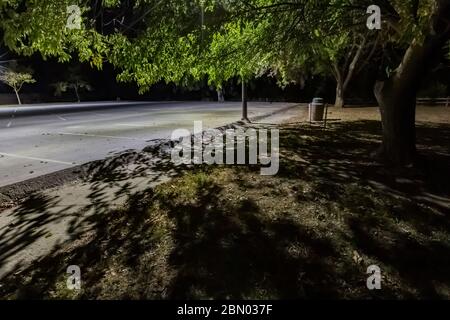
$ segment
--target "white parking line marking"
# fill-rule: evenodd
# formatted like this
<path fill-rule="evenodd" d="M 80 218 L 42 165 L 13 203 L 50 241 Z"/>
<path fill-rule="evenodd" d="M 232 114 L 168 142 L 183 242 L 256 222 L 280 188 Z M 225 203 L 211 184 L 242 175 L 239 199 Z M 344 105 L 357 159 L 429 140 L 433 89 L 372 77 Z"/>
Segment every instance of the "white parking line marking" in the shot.
<path fill-rule="evenodd" d="M 56 115 L 59 119 L 63 121 L 67 121 L 68 120 L 58 115 Z"/>
<path fill-rule="evenodd" d="M 133 127 L 153 127 L 153 125 L 147 124 L 128 124 L 120 123 L 116 125 L 120 126 Z"/>
<path fill-rule="evenodd" d="M 55 163 L 69 165 L 73 165 L 76 163 L 72 163 L 61 161 L 48 159 L 42 158 L 31 157 L 13 154 L 5 153 L 1 153 L 0 151 L 0 155 L 7 157 L 17 158 L 31 160 L 39 161 L 44 162 Z"/>
<path fill-rule="evenodd" d="M 134 114 L 128 114 L 125 116 L 123 115 L 111 117 L 111 115 L 106 115 L 105 113 L 104 117 L 100 118 L 86 120 L 80 119 L 69 119 L 68 121 L 72 123 L 86 124 L 98 122 L 115 121 L 127 121 L 123 119 L 137 117 L 141 117 L 154 114 L 152 113 L 154 112 L 146 112 L 148 113 Z M 95 113 L 91 113 L 89 114 L 93 114 Z"/>
<path fill-rule="evenodd" d="M 110 116 L 108 114 L 104 114 L 93 112 L 94 115 L 101 117 L 105 117 Z"/>
<path fill-rule="evenodd" d="M 59 135 L 63 135 L 78 136 L 94 137 L 105 138 L 116 139 L 135 140 L 139 140 L 146 141 L 147 139 L 134 138 L 128 137 L 113 136 L 103 135 L 86 134 L 74 133 L 64 133 L 60 132 Z"/>

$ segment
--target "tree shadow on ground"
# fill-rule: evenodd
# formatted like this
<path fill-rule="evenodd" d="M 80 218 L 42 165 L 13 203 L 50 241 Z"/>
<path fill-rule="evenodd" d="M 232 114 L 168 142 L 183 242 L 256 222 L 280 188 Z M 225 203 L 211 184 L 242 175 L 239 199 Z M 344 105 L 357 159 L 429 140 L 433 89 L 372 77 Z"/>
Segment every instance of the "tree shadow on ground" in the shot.
<path fill-rule="evenodd" d="M 57 201 L 56 197 L 52 197 L 39 194 L 34 194 L 21 203 L 21 204 L 14 214 L 14 220 L 8 226 L 3 228 L 0 231 L 0 264 L 8 258 L 34 242 L 41 237 L 46 237 L 49 233 L 48 229 L 43 228 L 47 225 L 55 222 L 63 216 L 62 211 L 55 214 L 49 213 L 48 209 L 56 205 Z"/>
<path fill-rule="evenodd" d="M 169 216 L 175 223 L 174 241 L 178 244 L 171 253 L 167 263 L 178 271 L 170 283 L 168 297 L 178 299 L 201 298 L 206 299 L 211 298 L 232 299 L 277 297 L 287 299 L 306 295 L 309 288 L 307 283 L 299 285 L 299 270 L 310 273 L 310 281 L 319 283 L 322 278 L 330 274 L 329 266 L 323 262 L 325 258 L 336 255 L 330 243 L 322 240 L 313 231 L 309 232 L 300 226 L 295 225 L 286 220 L 269 221 L 262 218 L 264 208 L 260 208 L 254 201 L 245 197 L 236 201 L 226 201 L 221 197 L 222 193 L 214 182 L 207 187 L 201 186 L 201 194 L 195 204 L 182 205 L 173 200 L 173 194 L 160 200 Z M 290 245 L 300 241 L 303 247 L 320 249 L 321 256 L 302 257 L 290 254 L 288 249 Z"/>
<path fill-rule="evenodd" d="M 93 185 L 89 210 L 96 212 L 86 218 L 80 213 L 80 224 L 88 223 L 93 226 L 89 232 L 80 233 L 78 223 L 71 226 L 72 241 L 56 249 L 48 256 L 17 274 L 11 273 L 0 289 L 0 294 L 12 298 L 188 299 L 295 298 L 450 298 L 449 193 L 450 156 L 448 150 L 450 126 L 419 126 L 418 135 L 422 161 L 420 167 L 401 170 L 386 167 L 374 161 L 371 155 L 378 146 L 381 126 L 373 120 L 348 123 L 335 123 L 328 130 L 297 124 L 281 127 L 281 161 L 279 174 L 274 177 L 261 177 L 257 167 L 199 167 L 188 171 L 175 168 L 166 162 L 160 164 L 158 172 L 173 170 L 179 177 L 161 186 L 136 192 L 126 183 L 133 175 L 146 175 L 146 157 L 131 170 L 118 160 L 92 168 Z M 130 198 L 125 207 L 111 210 L 103 193 L 104 186 L 118 181 L 126 182 L 117 190 L 117 197 L 125 195 Z M 375 292 L 366 289 L 366 268 L 372 264 L 380 265 L 383 273 L 383 290 Z M 83 287 L 79 293 L 66 290 L 67 267 L 74 264 L 81 266 Z M 20 210 L 27 213 L 27 207 L 44 212 L 46 207 L 54 205 L 53 200 L 36 197 L 33 203 L 23 204 Z"/>
<path fill-rule="evenodd" d="M 420 160 L 416 167 L 403 169 L 385 167 L 373 160 L 373 152 L 379 143 L 381 130 L 377 121 L 361 121 L 336 124 L 329 130 L 297 128 L 291 128 L 283 135 L 285 150 L 301 157 L 302 162 L 292 161 L 293 157 L 283 157 L 281 174 L 287 178 L 291 176 L 290 172 L 300 172 L 301 180 L 310 184 L 310 193 L 299 197 L 299 201 L 322 199 L 337 204 L 338 209 L 352 213 L 344 216 L 344 226 L 359 253 L 379 262 L 388 271 L 397 276 L 386 279 L 394 286 L 399 286 L 399 281 L 392 278 L 400 278 L 404 288 L 397 288 L 397 292 L 405 291 L 404 296 L 434 298 L 449 297 L 450 291 L 450 180 L 450 125 L 422 124 L 418 126 L 417 132 Z M 307 135 L 308 140 L 297 139 L 302 135 Z"/>
<path fill-rule="evenodd" d="M 51 246 L 51 252 L 59 252 L 62 244 L 59 240 L 44 242 L 53 236 L 52 231 L 67 233 L 69 241 L 77 241 L 88 231 L 97 230 L 99 224 L 102 225 L 104 218 L 116 207 L 114 200 L 119 198 L 130 199 L 148 191 L 163 178 L 178 176 L 186 167 L 174 167 L 156 148 L 147 148 L 147 152 L 128 151 L 105 160 L 92 162 L 86 165 L 81 169 L 85 172 L 81 183 L 85 185 L 87 189 L 86 199 L 81 199 L 79 204 L 75 200 L 68 203 L 58 196 L 45 192 L 35 192 L 18 204 L 16 208 L 2 213 L 3 225 L 0 229 L 0 268 L 5 267 L 13 270 L 1 278 L 7 278 L 23 269 L 29 261 L 22 261 L 20 256 L 15 255 L 34 244 L 33 249 L 39 250 L 38 241 L 45 245 Z M 137 189 L 135 179 L 145 180 L 144 184 Z M 67 230 L 55 227 L 62 223 Z M 15 261 L 14 266 L 8 265 Z"/>

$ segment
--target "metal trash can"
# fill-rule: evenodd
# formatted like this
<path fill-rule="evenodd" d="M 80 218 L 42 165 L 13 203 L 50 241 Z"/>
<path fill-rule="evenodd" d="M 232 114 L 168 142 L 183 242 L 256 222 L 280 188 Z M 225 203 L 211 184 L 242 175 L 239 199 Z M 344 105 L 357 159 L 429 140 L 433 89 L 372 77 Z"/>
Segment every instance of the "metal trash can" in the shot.
<path fill-rule="evenodd" d="M 310 121 L 323 121 L 324 117 L 325 106 L 322 98 L 314 98 L 312 103 L 310 104 L 309 105 L 309 113 Z"/>

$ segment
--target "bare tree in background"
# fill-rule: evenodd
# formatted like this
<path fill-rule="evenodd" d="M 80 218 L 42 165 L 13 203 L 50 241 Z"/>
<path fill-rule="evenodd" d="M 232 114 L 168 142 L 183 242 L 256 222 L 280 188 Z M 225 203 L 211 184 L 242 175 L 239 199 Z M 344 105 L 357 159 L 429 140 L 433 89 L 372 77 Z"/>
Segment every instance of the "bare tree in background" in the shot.
<path fill-rule="evenodd" d="M 0 82 L 4 83 L 13 89 L 16 95 L 19 106 L 22 104 L 19 93 L 21 90 L 24 84 L 29 83 L 34 83 L 36 82 L 33 76 L 33 71 L 29 68 L 20 68 L 16 63 L 12 63 L 8 68 L 0 64 Z"/>

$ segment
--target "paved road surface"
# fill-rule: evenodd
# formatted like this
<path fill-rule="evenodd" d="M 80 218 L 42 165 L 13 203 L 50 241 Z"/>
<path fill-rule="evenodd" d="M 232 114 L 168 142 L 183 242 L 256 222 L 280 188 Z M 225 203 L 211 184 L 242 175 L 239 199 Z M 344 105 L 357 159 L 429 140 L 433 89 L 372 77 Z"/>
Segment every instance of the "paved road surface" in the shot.
<path fill-rule="evenodd" d="M 42 106 L 11 108 L 0 107 L 0 186 L 4 186 L 95 160 L 100 160 L 110 155 L 130 149 L 141 149 L 150 144 L 150 140 L 170 138 L 172 131 L 178 128 L 193 129 L 193 121 L 203 120 L 205 127 L 217 127 L 240 119 L 241 109 L 240 103 L 188 102 L 148 102 L 146 103 L 121 103 L 49 105 L 44 108 Z M 266 114 L 283 108 L 291 104 L 283 103 L 249 103 L 249 117 Z"/>

